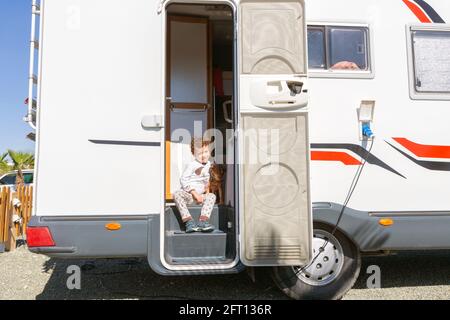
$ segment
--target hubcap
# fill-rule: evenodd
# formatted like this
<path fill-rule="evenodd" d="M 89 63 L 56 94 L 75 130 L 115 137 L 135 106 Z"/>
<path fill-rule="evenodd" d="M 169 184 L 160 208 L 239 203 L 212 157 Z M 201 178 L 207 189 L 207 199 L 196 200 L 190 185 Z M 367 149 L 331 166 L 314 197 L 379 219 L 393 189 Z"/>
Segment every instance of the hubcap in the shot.
<path fill-rule="evenodd" d="M 314 286 L 323 286 L 328 284 L 335 280 L 341 271 L 344 261 L 344 257 L 343 250 L 338 240 L 333 235 L 326 231 L 322 230 L 314 230 L 313 243 L 313 258 L 312 263 L 305 268 L 299 267 L 293 267 L 294 271 L 299 279 L 308 284 Z"/>

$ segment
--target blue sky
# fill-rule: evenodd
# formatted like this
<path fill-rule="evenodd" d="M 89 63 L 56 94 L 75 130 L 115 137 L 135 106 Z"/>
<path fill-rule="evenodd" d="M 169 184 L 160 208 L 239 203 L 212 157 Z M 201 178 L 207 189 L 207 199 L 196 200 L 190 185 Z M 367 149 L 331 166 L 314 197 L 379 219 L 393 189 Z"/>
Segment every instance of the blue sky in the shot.
<path fill-rule="evenodd" d="M 9 148 L 18 151 L 25 151 L 30 152 L 34 151 L 34 143 L 26 139 L 26 135 L 32 131 L 30 127 L 21 120 L 26 113 L 26 108 L 24 101 L 27 95 L 28 87 L 29 46 L 31 15 L 31 0 L 0 0 L 0 109 L 0 154 L 4 152 Z"/>

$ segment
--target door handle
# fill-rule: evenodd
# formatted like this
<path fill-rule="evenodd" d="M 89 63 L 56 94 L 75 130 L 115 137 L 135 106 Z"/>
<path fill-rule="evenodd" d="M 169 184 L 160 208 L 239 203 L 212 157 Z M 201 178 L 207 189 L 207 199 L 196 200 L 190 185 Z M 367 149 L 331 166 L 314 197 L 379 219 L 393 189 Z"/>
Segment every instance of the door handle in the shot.
<path fill-rule="evenodd" d="M 296 102 L 296 100 L 270 100 L 269 103 L 271 105 L 294 105 Z"/>
<path fill-rule="evenodd" d="M 274 109 L 295 109 L 304 108 L 308 103 L 308 95 L 305 89 L 305 84 L 303 81 L 290 79 L 270 80 L 269 81 L 259 79 L 251 83 L 250 88 L 250 96 L 251 102 L 255 107 Z"/>
<path fill-rule="evenodd" d="M 286 84 L 291 93 L 291 95 L 297 95 L 301 93 L 302 93 L 302 88 L 303 90 L 304 83 L 300 81 L 286 81 Z"/>
<path fill-rule="evenodd" d="M 197 109 L 191 108 L 193 109 L 185 108 L 177 108 L 177 106 L 173 104 L 171 104 L 170 107 L 170 111 L 176 113 L 202 113 L 206 112 L 209 107 L 209 105 L 205 105 L 201 108 Z"/>

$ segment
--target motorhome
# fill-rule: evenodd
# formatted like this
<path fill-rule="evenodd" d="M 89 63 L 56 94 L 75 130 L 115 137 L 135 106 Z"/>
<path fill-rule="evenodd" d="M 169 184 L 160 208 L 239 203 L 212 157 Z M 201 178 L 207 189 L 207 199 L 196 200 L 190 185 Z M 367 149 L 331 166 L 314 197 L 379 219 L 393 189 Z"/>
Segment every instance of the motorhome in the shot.
<path fill-rule="evenodd" d="M 360 272 L 361 255 L 405 250 L 450 248 L 450 203 L 446 193 L 450 185 L 450 141 L 446 117 L 450 93 L 450 3 L 434 0 L 154 0 L 33 0 L 28 123 L 36 130 L 36 164 L 33 215 L 27 231 L 29 250 L 55 257 L 74 258 L 146 257 L 152 270 L 162 275 L 177 276 L 237 273 L 250 268 L 270 268 L 277 287 L 294 299 L 339 299 L 353 286 Z M 214 207 L 211 218 L 215 232 L 186 234 L 174 199 L 184 167 L 192 160 L 190 137 L 200 136 L 213 140 L 212 160 L 223 167 L 221 200 Z M 60 173 L 69 166 L 72 172 L 71 184 L 61 185 Z M 201 214 L 199 204 L 188 207 L 195 220 Z M 64 163 L 53 153 L 64 154 Z"/>

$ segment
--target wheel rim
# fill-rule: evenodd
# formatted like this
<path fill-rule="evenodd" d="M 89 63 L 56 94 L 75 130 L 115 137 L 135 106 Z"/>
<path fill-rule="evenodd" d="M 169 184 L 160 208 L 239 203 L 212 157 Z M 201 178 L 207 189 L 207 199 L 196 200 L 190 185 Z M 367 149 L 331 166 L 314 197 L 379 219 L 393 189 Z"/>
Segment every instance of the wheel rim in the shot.
<path fill-rule="evenodd" d="M 336 237 L 335 237 L 330 233 L 324 230 L 314 230 L 313 241 L 313 262 L 305 268 L 299 267 L 293 267 L 295 273 L 300 280 L 312 286 L 324 286 L 330 283 L 336 279 L 340 273 L 342 269 L 344 261 L 344 255 L 342 247 Z M 325 245 L 321 253 L 321 248 Z"/>

